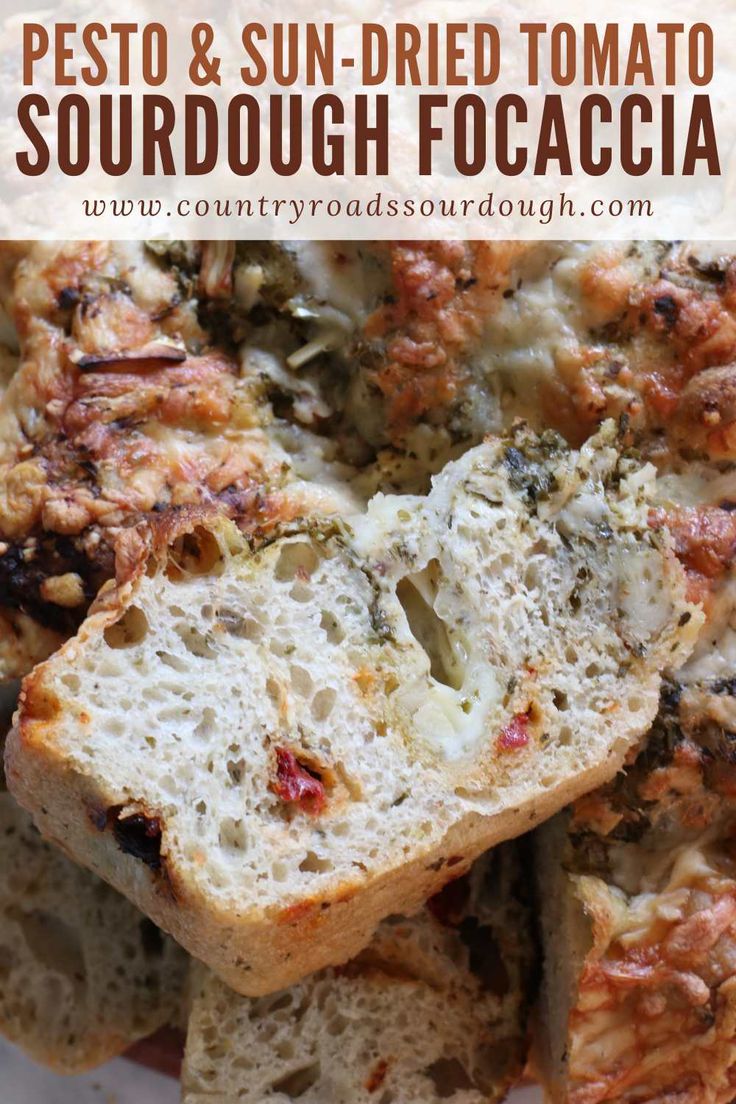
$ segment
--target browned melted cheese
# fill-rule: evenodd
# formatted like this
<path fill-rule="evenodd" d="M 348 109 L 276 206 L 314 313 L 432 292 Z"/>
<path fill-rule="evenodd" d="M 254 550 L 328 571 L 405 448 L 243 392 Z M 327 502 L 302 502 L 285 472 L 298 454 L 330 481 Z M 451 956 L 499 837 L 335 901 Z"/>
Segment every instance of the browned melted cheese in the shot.
<path fill-rule="evenodd" d="M 736 1082 L 736 1005 L 732 973 L 736 951 L 736 884 L 730 859 L 716 860 L 695 849 L 679 858 L 671 883 L 655 894 L 641 894 L 627 901 L 605 899 L 612 894 L 601 882 L 595 885 L 583 878 L 577 889 L 592 920 L 595 949 L 587 960 L 580 979 L 577 1005 L 571 1016 L 570 1101 L 574 1104 L 672 1099 L 696 1102 L 731 1100 Z"/>
<path fill-rule="evenodd" d="M 580 974 L 575 1004 L 569 1018 L 569 1099 L 574 1104 L 676 1100 L 696 1104 L 730 1104 L 736 1088 L 736 805 L 736 764 L 730 751 L 728 729 L 735 705 L 729 687 L 716 682 L 712 689 L 685 690 L 676 707 L 676 717 L 666 709 L 641 755 L 616 781 L 576 803 L 572 822 L 575 844 L 573 888 L 591 923 L 591 945 Z"/>
<path fill-rule="evenodd" d="M 704 603 L 707 607 L 712 587 L 726 574 L 736 558 L 736 514 L 728 510 L 712 506 L 682 507 L 669 510 L 657 509 L 652 511 L 651 524 L 656 528 L 667 527 L 673 535 L 676 553 L 688 573 L 688 596 L 691 601 Z"/>
<path fill-rule="evenodd" d="M 736 445 L 736 374 L 731 366 L 736 352 L 736 267 L 731 260 L 712 280 L 698 279 L 689 259 L 681 257 L 664 265 L 660 279 L 636 284 L 628 290 L 626 309 L 605 337 L 614 339 L 610 352 L 615 356 L 617 344 L 624 359 L 616 378 L 633 392 L 628 411 L 637 425 L 665 430 L 674 446 L 695 449 L 714 459 L 733 456 Z M 600 277 L 594 275 L 585 285 L 585 294 L 595 296 Z"/>
<path fill-rule="evenodd" d="M 393 244 L 390 248 L 390 293 L 369 319 L 364 331 L 374 355 L 365 372 L 384 398 L 391 443 L 400 444 L 416 423 L 449 426 L 462 433 L 462 410 L 478 391 L 493 392 L 499 377 L 505 378 L 513 397 L 499 417 L 506 420 L 521 412 L 535 423 L 559 429 L 572 443 L 579 444 L 607 417 L 625 415 L 638 440 L 647 443 L 664 435 L 674 451 L 684 447 L 714 459 L 733 457 L 736 446 L 736 369 L 732 368 L 736 338 L 736 267 L 729 257 L 707 266 L 682 247 L 604 245 L 441 242 Z"/>
<path fill-rule="evenodd" d="M 392 243 L 390 249 L 392 295 L 369 319 L 364 330 L 367 339 L 381 338 L 384 348 L 380 362 L 369 374 L 385 399 L 389 436 L 397 443 L 418 420 L 443 420 L 466 379 L 465 359 L 482 334 L 485 317 L 510 282 L 512 260 L 527 248 L 523 243 L 437 242 Z"/>
<path fill-rule="evenodd" d="M 14 312 L 22 348 L 21 364 L 8 386 L 0 414 L 0 601 L 25 630 L 15 667 L 26 668 L 34 654 L 33 621 L 18 619 L 21 612 L 61 634 L 71 631 L 100 583 L 111 574 L 114 543 L 121 529 L 144 516 L 198 504 L 218 505 L 230 514 L 246 507 L 257 488 L 280 479 L 282 456 L 270 448 L 262 427 L 260 381 L 245 378 L 235 357 L 211 348 L 196 316 L 196 300 L 185 301 L 175 275 L 138 248 L 110 243 L 78 243 L 59 248 L 37 245 L 15 271 Z M 39 630 L 35 640 L 39 659 L 59 640 Z M 82 587 L 48 585 L 48 581 L 71 573 L 82 578 Z M 69 595 L 77 593 L 77 610 L 69 609 Z M 63 595 L 66 607 L 53 600 Z"/>

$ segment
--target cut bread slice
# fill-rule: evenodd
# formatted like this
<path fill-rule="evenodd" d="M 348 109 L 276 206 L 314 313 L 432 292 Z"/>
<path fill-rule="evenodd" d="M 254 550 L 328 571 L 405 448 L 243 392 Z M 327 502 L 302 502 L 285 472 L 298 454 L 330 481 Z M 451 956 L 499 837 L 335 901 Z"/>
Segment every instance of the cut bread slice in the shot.
<path fill-rule="evenodd" d="M 182 1081 L 183 1104 L 261 1104 L 298 1099 L 304 1104 L 434 1104 L 491 1104 L 502 1099 L 523 1070 L 527 1046 L 526 1012 L 532 993 L 535 959 L 529 906 L 523 899 L 525 877 L 512 845 L 505 845 L 478 861 L 469 875 L 451 884 L 411 920 L 397 917 L 382 923 L 369 947 L 345 967 L 325 970 L 282 992 L 256 999 L 239 996 L 203 966 L 193 975 L 193 996 Z"/>
<path fill-rule="evenodd" d="M 179 1016 L 188 965 L 185 953 L 119 894 L 41 839 L 31 820 L 7 791 L 0 771 L 0 1032 L 34 1059 L 61 1073 L 76 1073 L 98 1065 L 123 1052 L 132 1043 Z M 0 697 L 0 709 L 6 714 L 6 701 Z"/>
<path fill-rule="evenodd" d="M 669 687 L 646 746 L 635 762 L 613 783 L 577 801 L 570 814 L 561 814 L 538 831 L 538 869 L 540 876 L 545 963 L 537 1047 L 539 1069 L 550 1099 L 562 1104 L 639 1104 L 669 1100 L 692 1104 L 730 1104 L 736 1082 L 736 871 L 732 841 L 736 826 L 736 766 L 731 748 L 736 721 L 736 685 L 720 681 L 695 688 Z"/>
<path fill-rule="evenodd" d="M 24 681 L 19 720 L 6 749 L 9 785 L 45 833 L 117 887 L 239 992 L 255 996 L 284 987 L 315 969 L 346 961 L 366 945 L 380 920 L 392 912 L 410 913 L 489 846 L 522 832 L 613 774 L 656 713 L 661 669 L 684 661 L 702 616 L 684 597 L 684 577 L 666 532 L 647 525 L 653 470 L 619 455 L 611 423 L 578 453 L 553 434 L 537 437 L 520 425 L 510 438 L 489 440 L 443 470 L 427 497 L 376 495 L 365 514 L 343 522 L 314 515 L 258 543 L 226 520 L 181 519 L 101 602 L 73 639 Z"/>
<path fill-rule="evenodd" d="M 0 794 L 0 1032 L 36 1060 L 62 1073 L 73 1073 L 92 1068 L 123 1052 L 129 1045 L 176 1017 L 188 960 L 182 950 L 122 896 L 41 839 L 30 818 L 6 791 Z"/>

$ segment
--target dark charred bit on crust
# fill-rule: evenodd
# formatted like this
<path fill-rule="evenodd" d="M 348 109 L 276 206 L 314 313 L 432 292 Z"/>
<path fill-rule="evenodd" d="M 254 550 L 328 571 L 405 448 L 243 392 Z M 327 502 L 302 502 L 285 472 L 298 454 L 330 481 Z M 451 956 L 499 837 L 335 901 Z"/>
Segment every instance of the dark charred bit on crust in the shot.
<path fill-rule="evenodd" d="M 678 319 L 678 306 L 673 296 L 668 294 L 664 294 L 657 297 L 653 303 L 654 313 L 662 319 L 666 327 L 670 329 L 674 327 Z"/>
<path fill-rule="evenodd" d="M 171 364 L 180 364 L 186 360 L 186 351 L 180 347 L 153 343 L 140 349 L 113 351 L 83 355 L 76 362 L 76 366 L 81 371 L 89 371 L 110 366 L 118 367 L 127 364 L 142 367 L 154 368 Z"/>

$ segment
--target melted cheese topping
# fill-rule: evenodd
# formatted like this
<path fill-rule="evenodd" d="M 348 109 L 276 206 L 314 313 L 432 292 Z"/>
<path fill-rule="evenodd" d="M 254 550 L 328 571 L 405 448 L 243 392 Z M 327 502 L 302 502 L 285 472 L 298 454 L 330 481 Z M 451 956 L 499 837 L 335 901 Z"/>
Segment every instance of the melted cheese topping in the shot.
<path fill-rule="evenodd" d="M 732 862 L 705 836 L 694 845 L 683 846 L 674 853 L 648 854 L 640 848 L 621 849 L 632 860 L 642 891 L 631 896 L 591 875 L 574 878 L 575 891 L 592 922 L 592 946 L 581 975 L 577 1003 L 570 1016 L 569 1097 L 574 1104 L 653 1099 L 690 1084 L 700 1086 L 693 1100 L 726 1101 L 727 1069 L 736 1059 L 736 1038 L 730 1035 L 736 1010 L 731 997 L 717 998 L 719 987 L 728 986 L 736 959 L 736 884 Z M 716 1010 L 713 1016 L 702 1014 L 708 1005 Z"/>

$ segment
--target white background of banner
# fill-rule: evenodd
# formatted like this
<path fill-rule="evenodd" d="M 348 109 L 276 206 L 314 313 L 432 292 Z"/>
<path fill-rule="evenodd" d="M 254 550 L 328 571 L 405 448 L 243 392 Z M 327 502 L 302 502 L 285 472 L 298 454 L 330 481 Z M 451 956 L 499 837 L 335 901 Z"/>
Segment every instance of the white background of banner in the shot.
<path fill-rule="evenodd" d="M 700 14 L 690 0 L 673 0 L 666 6 L 643 3 L 574 2 L 548 10 L 503 0 L 494 6 L 473 2 L 342 2 L 338 5 L 291 0 L 290 4 L 213 2 L 205 8 L 188 0 L 171 6 L 142 2 L 127 4 L 67 0 L 46 9 L 6 0 L 1 34 L 0 145 L 3 166 L 0 193 L 0 238 L 373 238 L 683 238 L 736 238 L 736 5 L 732 0 L 718 0 Z M 483 93 L 493 100 L 508 90 L 534 98 L 526 86 L 526 59 L 519 21 L 620 21 L 624 41 L 632 19 L 646 21 L 653 31 L 658 21 L 690 23 L 704 17 L 716 34 L 716 78 L 706 90 L 685 85 L 676 91 L 679 115 L 687 113 L 693 91 L 711 94 L 721 157 L 722 177 L 663 178 L 653 173 L 637 180 L 612 169 L 604 178 L 588 178 L 578 169 L 570 179 L 551 172 L 541 180 L 527 170 L 521 177 L 502 177 L 492 165 L 478 177 L 461 177 L 454 170 L 446 148 L 439 149 L 432 177 L 417 175 L 417 94 L 443 92 L 443 88 L 374 88 L 368 92 L 391 92 L 391 175 L 387 177 L 319 177 L 306 162 L 294 177 L 278 177 L 265 163 L 253 177 L 234 178 L 222 149 L 216 169 L 208 176 L 144 177 L 137 171 L 115 180 L 94 169 L 94 109 L 92 168 L 79 178 L 64 177 L 53 162 L 43 177 L 25 178 L 16 167 L 16 152 L 30 147 L 15 117 L 21 86 L 21 25 L 25 19 L 44 23 L 101 21 L 164 22 L 169 33 L 169 80 L 160 88 L 133 87 L 121 91 L 163 93 L 179 103 L 186 92 L 213 94 L 221 104 L 221 118 L 232 95 L 251 90 L 264 101 L 271 91 L 303 93 L 305 106 L 325 88 L 247 90 L 240 81 L 242 25 L 251 20 L 336 22 L 337 58 L 357 56 L 358 23 L 372 21 L 388 27 L 399 21 L 490 21 L 500 26 L 503 46 L 501 80 Z M 217 26 L 213 52 L 221 57 L 222 87 L 194 88 L 188 82 L 191 26 L 203 17 Z M 533 155 L 542 92 L 562 92 L 570 122 L 570 141 L 574 152 L 578 100 L 587 92 L 578 83 L 568 88 L 540 87 L 525 133 Z M 50 60 L 37 66 L 44 78 L 35 88 L 54 102 L 67 92 L 82 92 L 93 104 L 100 91 L 116 93 L 117 88 L 52 88 Z M 338 66 L 335 92 L 347 101 L 360 89 L 358 69 Z M 418 213 L 411 217 L 387 217 L 387 199 L 413 199 Z M 347 209 L 351 198 L 375 210 L 377 193 L 381 194 L 383 217 L 354 217 Z M 512 201 L 512 216 L 479 214 L 478 205 L 492 193 L 496 212 L 502 200 Z M 173 147 L 178 165 L 182 163 L 183 114 L 181 110 Z M 592 201 L 614 202 L 614 213 L 592 218 Z M 111 200 L 133 202 L 128 218 L 112 212 Z M 438 200 L 457 203 L 455 217 L 441 217 Z M 650 200 L 652 214 L 628 208 L 629 200 Z M 533 217 L 523 217 L 518 201 L 538 205 Z M 575 215 L 561 213 L 561 194 L 576 207 Z M 632 89 L 604 89 L 615 103 Z M 98 206 L 104 213 L 93 217 L 85 212 L 85 200 Z M 253 214 L 234 208 L 239 200 L 255 204 Z M 209 209 L 205 218 L 193 213 L 197 199 Z M 45 131 L 51 148 L 55 142 L 53 117 Z M 230 218 L 214 208 L 231 200 Z M 155 217 L 143 213 L 151 202 L 161 208 Z M 656 101 L 668 88 L 645 89 Z M 463 216 L 460 201 L 472 200 L 470 212 Z M 685 140 L 681 118 L 677 143 Z M 438 119 L 449 120 L 451 112 L 438 112 Z M 285 201 L 277 214 L 274 199 Z M 449 89 L 450 97 L 466 89 Z"/>

